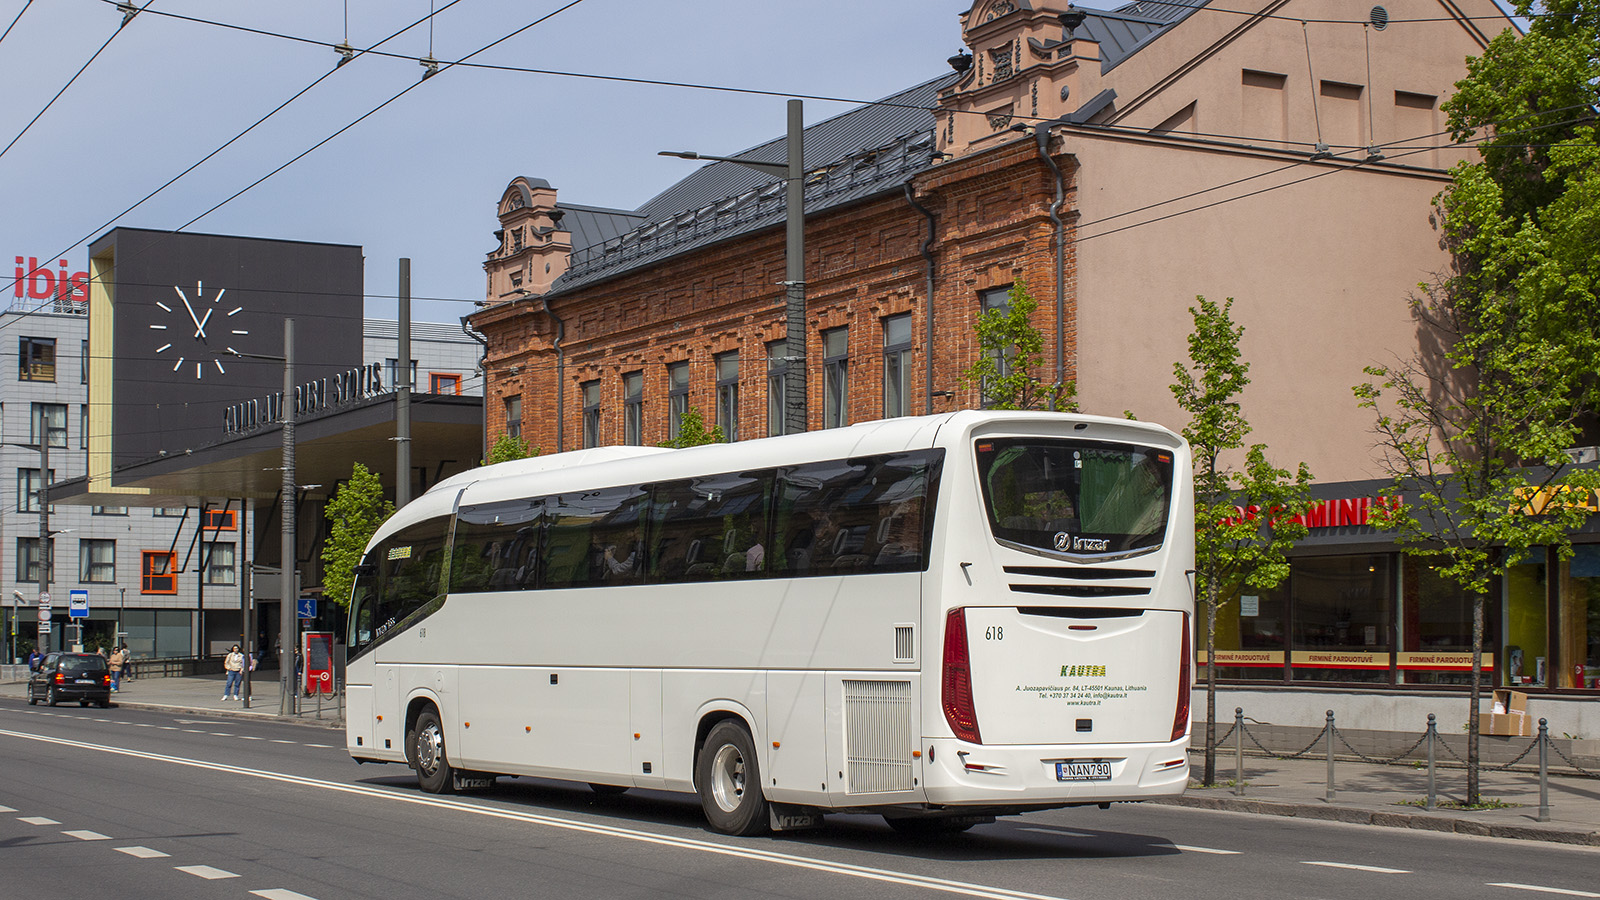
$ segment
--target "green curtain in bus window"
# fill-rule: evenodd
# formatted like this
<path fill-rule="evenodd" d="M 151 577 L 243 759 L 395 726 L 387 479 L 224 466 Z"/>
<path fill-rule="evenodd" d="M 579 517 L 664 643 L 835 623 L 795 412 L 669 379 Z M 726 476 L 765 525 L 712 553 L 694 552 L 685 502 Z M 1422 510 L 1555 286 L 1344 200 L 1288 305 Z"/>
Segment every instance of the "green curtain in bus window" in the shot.
<path fill-rule="evenodd" d="M 643 582 L 643 519 L 650 495 L 640 486 L 625 486 L 550 497 L 545 500 L 545 539 L 542 555 L 546 588 L 636 584 Z"/>
<path fill-rule="evenodd" d="M 1085 532 L 1090 534 L 1145 535 L 1159 532 L 1165 523 L 1167 492 L 1156 463 L 1146 455 L 1084 449 L 1082 459 L 1079 504 Z"/>

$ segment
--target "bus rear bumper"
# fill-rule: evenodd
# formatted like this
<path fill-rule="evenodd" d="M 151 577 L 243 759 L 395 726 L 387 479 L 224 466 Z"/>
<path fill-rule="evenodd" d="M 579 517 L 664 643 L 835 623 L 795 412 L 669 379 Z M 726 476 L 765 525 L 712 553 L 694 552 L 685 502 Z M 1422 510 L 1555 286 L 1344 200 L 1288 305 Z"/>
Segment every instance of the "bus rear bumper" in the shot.
<path fill-rule="evenodd" d="M 976 806 L 1092 803 L 1138 801 L 1182 795 L 1188 781 L 1187 738 L 1175 742 L 1156 744 L 1046 745 L 976 745 L 953 739 L 931 739 L 924 767 L 924 791 L 928 803 L 949 806 Z"/>

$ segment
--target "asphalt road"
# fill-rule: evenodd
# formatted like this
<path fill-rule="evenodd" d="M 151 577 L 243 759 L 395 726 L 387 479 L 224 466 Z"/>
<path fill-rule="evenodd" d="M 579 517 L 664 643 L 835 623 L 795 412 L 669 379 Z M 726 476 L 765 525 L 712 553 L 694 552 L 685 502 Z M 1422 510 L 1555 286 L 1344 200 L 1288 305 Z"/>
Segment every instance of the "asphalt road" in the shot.
<path fill-rule="evenodd" d="M 203 898 L 287 900 L 489 898 L 873 898 L 933 897 L 1236 900 L 1241 897 L 1442 900 L 1600 895 L 1600 850 L 1149 805 L 1035 813 L 936 841 L 899 836 L 873 816 L 830 816 L 823 831 L 755 839 L 730 838 L 707 831 L 694 797 L 646 791 L 601 800 L 582 785 L 504 778 L 490 791 L 445 798 L 422 794 L 404 767 L 355 765 L 344 752 L 341 732 L 295 724 L 122 708 L 35 707 L 0 699 L 0 898 Z"/>

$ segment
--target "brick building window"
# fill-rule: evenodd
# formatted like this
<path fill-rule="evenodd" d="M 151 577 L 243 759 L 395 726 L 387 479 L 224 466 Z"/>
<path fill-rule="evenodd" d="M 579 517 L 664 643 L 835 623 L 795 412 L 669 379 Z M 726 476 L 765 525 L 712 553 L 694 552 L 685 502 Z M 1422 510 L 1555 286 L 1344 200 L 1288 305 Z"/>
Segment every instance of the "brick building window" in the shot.
<path fill-rule="evenodd" d="M 83 583 L 115 583 L 116 579 L 115 563 L 116 557 L 115 540 L 99 539 L 80 539 L 80 567 L 79 580 Z"/>
<path fill-rule="evenodd" d="M 1010 312 L 1010 287 L 992 289 L 981 293 L 980 298 L 981 307 L 980 314 L 987 315 L 991 313 L 1006 314 Z M 996 371 L 1001 378 L 1010 374 L 1011 362 L 1015 352 L 1015 347 L 1008 347 L 994 352 L 994 362 Z M 990 408 L 994 402 L 990 395 L 989 387 L 987 381 L 979 387 L 981 408 Z"/>
<path fill-rule="evenodd" d="M 520 438 L 522 433 L 522 400 L 520 396 L 504 398 L 504 405 L 506 428 L 506 434 L 513 438 Z"/>
<path fill-rule="evenodd" d="M 600 446 L 600 382 L 596 380 L 580 384 L 580 392 L 582 400 L 582 428 L 583 448 L 592 448 Z"/>
<path fill-rule="evenodd" d="M 669 440 L 678 438 L 682 417 L 689 409 L 689 363 L 685 361 L 667 364 L 668 384 L 668 424 L 667 431 Z"/>
<path fill-rule="evenodd" d="M 19 338 L 19 380 L 50 382 L 56 381 L 56 340 L 52 338 L 24 337 Z"/>
<path fill-rule="evenodd" d="M 884 345 L 884 373 L 883 418 L 903 416 L 908 413 L 909 378 L 912 350 L 912 315 L 908 313 L 883 319 Z"/>
<path fill-rule="evenodd" d="M 141 551 L 141 594 L 177 594 L 176 569 L 176 553 L 167 551 Z"/>
<path fill-rule="evenodd" d="M 822 331 L 824 388 L 823 428 L 840 427 L 849 424 L 848 399 L 848 327 L 842 327 Z"/>
<path fill-rule="evenodd" d="M 788 385 L 790 357 L 787 338 L 766 343 L 767 357 L 767 400 L 768 436 L 784 435 L 787 422 L 786 409 L 786 401 Z"/>
<path fill-rule="evenodd" d="M 715 360 L 717 396 L 717 424 L 722 428 L 725 439 L 730 443 L 738 440 L 739 399 L 738 394 L 739 359 L 737 350 L 716 355 Z"/>
<path fill-rule="evenodd" d="M 642 443 L 643 403 L 643 371 L 623 374 L 624 403 L 623 418 L 624 444 L 639 447 Z"/>

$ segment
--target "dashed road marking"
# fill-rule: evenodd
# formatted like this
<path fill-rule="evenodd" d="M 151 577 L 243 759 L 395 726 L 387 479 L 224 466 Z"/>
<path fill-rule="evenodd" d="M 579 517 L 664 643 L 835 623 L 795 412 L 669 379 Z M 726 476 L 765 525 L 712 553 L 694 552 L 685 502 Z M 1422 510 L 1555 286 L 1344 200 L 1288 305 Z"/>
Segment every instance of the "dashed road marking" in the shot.
<path fill-rule="evenodd" d="M 1345 869 L 1384 874 L 1411 874 L 1410 870 L 1405 870 L 1374 866 L 1323 861 L 1302 861 L 1303 864 L 1324 867 Z"/>
<path fill-rule="evenodd" d="M 241 739 L 250 740 L 263 740 L 263 738 L 256 736 L 243 735 Z"/>
<path fill-rule="evenodd" d="M 1173 844 L 1173 848 L 1186 852 L 1192 852 L 1221 855 L 1239 855 L 1241 851 L 1211 848 L 1187 845 L 1183 845 Z"/>
<path fill-rule="evenodd" d="M 1488 886 L 1530 891 L 1551 893 L 1560 895 L 1595 898 L 1600 898 L 1600 893 L 1518 883 L 1489 883 Z"/>
<path fill-rule="evenodd" d="M 140 859 L 159 858 L 165 858 L 170 856 L 170 854 L 140 846 L 131 846 L 114 848 L 117 851 Z"/>
<path fill-rule="evenodd" d="M 65 835 L 88 841 L 111 840 L 109 836 L 88 830 L 70 830 L 61 832 Z"/>
<path fill-rule="evenodd" d="M 47 825 L 58 825 L 62 823 L 49 818 L 35 816 L 33 817 L 19 817 L 19 820 L 27 824 L 42 826 Z"/>
<path fill-rule="evenodd" d="M 268 889 L 264 890 L 251 891 L 252 895 L 261 897 L 265 900 L 315 900 L 315 899 L 291 890 L 283 889 Z"/>
<path fill-rule="evenodd" d="M 13 813 L 18 811 L 13 808 L 5 806 L 0 806 L 0 813 Z"/>
<path fill-rule="evenodd" d="M 281 739 L 273 739 L 269 742 L 283 744 L 294 744 L 298 743 L 297 741 Z"/>
<path fill-rule="evenodd" d="M 237 874 L 205 865 L 194 865 L 192 866 L 179 866 L 173 867 L 177 870 L 209 880 L 214 880 L 241 877 Z"/>

